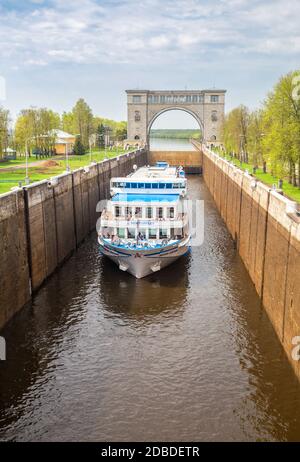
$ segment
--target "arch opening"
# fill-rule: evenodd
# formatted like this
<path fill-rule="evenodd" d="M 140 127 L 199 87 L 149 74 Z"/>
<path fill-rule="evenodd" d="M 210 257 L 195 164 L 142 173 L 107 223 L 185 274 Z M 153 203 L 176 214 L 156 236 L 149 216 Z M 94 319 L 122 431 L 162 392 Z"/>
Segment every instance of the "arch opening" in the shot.
<path fill-rule="evenodd" d="M 169 107 L 161 110 L 154 114 L 148 125 L 147 132 L 149 150 L 180 151 L 192 150 L 193 148 L 190 142 L 190 138 L 196 138 L 201 140 L 203 136 L 203 124 L 199 117 L 193 112 L 185 108 L 177 107 Z"/>

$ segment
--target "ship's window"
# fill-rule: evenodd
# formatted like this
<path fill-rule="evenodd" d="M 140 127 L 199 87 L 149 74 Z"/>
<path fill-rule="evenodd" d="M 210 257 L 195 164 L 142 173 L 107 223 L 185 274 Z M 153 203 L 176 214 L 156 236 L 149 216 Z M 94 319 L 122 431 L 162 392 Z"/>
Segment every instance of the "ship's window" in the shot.
<path fill-rule="evenodd" d="M 180 187 L 179 183 L 174 183 L 173 185 L 173 189 L 178 189 Z"/>
<path fill-rule="evenodd" d="M 163 209 L 162 207 L 158 207 L 157 210 L 157 218 L 163 218 Z"/>
<path fill-rule="evenodd" d="M 157 234 L 157 230 L 155 229 L 149 229 L 149 239 L 156 239 Z"/>
<path fill-rule="evenodd" d="M 151 207 L 147 207 L 146 210 L 146 218 L 152 218 L 152 216 L 153 212 Z"/>
<path fill-rule="evenodd" d="M 152 189 L 158 189 L 158 185 L 159 187 L 158 183 L 152 183 Z"/>
<path fill-rule="evenodd" d="M 119 206 L 115 206 L 115 217 L 120 217 L 121 213 L 121 207 Z"/>
<path fill-rule="evenodd" d="M 151 189 L 151 183 L 145 183 L 145 189 Z"/>
<path fill-rule="evenodd" d="M 174 218 L 174 207 L 168 207 L 167 212 L 167 217 L 170 218 Z"/>
<path fill-rule="evenodd" d="M 137 188 L 137 183 L 131 183 L 131 188 Z"/>
<path fill-rule="evenodd" d="M 164 189 L 166 185 L 165 183 L 159 183 L 159 189 Z"/>
<path fill-rule="evenodd" d="M 128 238 L 133 239 L 135 238 L 135 228 L 128 228 Z"/>
<path fill-rule="evenodd" d="M 171 183 L 167 183 L 166 186 L 167 189 L 172 189 L 172 184 Z"/>
<path fill-rule="evenodd" d="M 167 229 L 160 229 L 159 232 L 159 238 L 162 239 L 167 238 Z"/>
<path fill-rule="evenodd" d="M 124 187 L 126 188 L 130 188 L 130 183 L 124 183 Z"/>
<path fill-rule="evenodd" d="M 126 207 L 125 210 L 126 217 L 128 217 L 128 218 L 132 216 L 132 208 L 130 207 Z"/>
<path fill-rule="evenodd" d="M 138 188 L 140 188 L 144 189 L 145 186 L 144 183 L 138 183 Z"/>
<path fill-rule="evenodd" d="M 117 230 L 117 234 L 119 238 L 125 238 L 125 228 L 118 228 Z"/>
<path fill-rule="evenodd" d="M 140 207 L 136 207 L 135 212 L 135 216 L 138 218 L 142 218 L 142 208 Z"/>

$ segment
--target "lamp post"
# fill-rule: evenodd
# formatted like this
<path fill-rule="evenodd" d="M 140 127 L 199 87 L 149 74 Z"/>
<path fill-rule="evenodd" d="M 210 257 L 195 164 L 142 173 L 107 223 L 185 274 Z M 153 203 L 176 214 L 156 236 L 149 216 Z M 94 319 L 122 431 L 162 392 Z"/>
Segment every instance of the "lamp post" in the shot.
<path fill-rule="evenodd" d="M 66 163 L 66 172 L 70 172 L 69 160 L 68 149 L 68 145 L 66 141 L 65 145 L 65 149 Z"/>
<path fill-rule="evenodd" d="M 30 184 L 30 179 L 28 173 L 28 139 L 26 139 L 25 142 L 25 183 L 26 185 Z"/>

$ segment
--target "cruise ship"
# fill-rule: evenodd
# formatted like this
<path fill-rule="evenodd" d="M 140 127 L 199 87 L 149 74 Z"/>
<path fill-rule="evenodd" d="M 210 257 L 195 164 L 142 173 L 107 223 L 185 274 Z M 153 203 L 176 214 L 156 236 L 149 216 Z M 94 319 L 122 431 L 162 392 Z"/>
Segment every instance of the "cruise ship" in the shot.
<path fill-rule="evenodd" d="M 133 172 L 126 177 L 120 177 L 112 178 L 110 184 L 111 197 L 101 215 L 98 239 L 101 253 L 115 262 L 121 271 L 126 271 L 139 279 L 158 271 L 172 263 L 177 259 L 188 252 L 190 240 L 188 214 L 185 208 L 185 200 L 187 196 L 187 182 L 183 168 L 170 166 L 165 162 L 157 162 L 156 166 L 133 167 Z"/>

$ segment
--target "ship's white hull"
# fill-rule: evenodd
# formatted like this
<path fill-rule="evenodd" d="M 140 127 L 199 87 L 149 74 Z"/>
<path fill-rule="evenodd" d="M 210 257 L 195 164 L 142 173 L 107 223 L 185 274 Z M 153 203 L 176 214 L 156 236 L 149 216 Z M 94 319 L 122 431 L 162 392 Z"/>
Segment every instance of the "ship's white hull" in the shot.
<path fill-rule="evenodd" d="M 189 249 L 189 237 L 176 246 L 172 246 L 170 249 L 166 248 L 162 248 L 162 252 L 155 255 L 152 251 L 152 255 L 146 252 L 140 250 L 132 251 L 126 255 L 114 255 L 110 249 L 108 249 L 100 244 L 100 249 L 102 254 L 108 257 L 117 264 L 120 270 L 128 272 L 137 278 L 142 278 L 154 273 L 171 264 L 179 258 L 187 253 Z"/>

